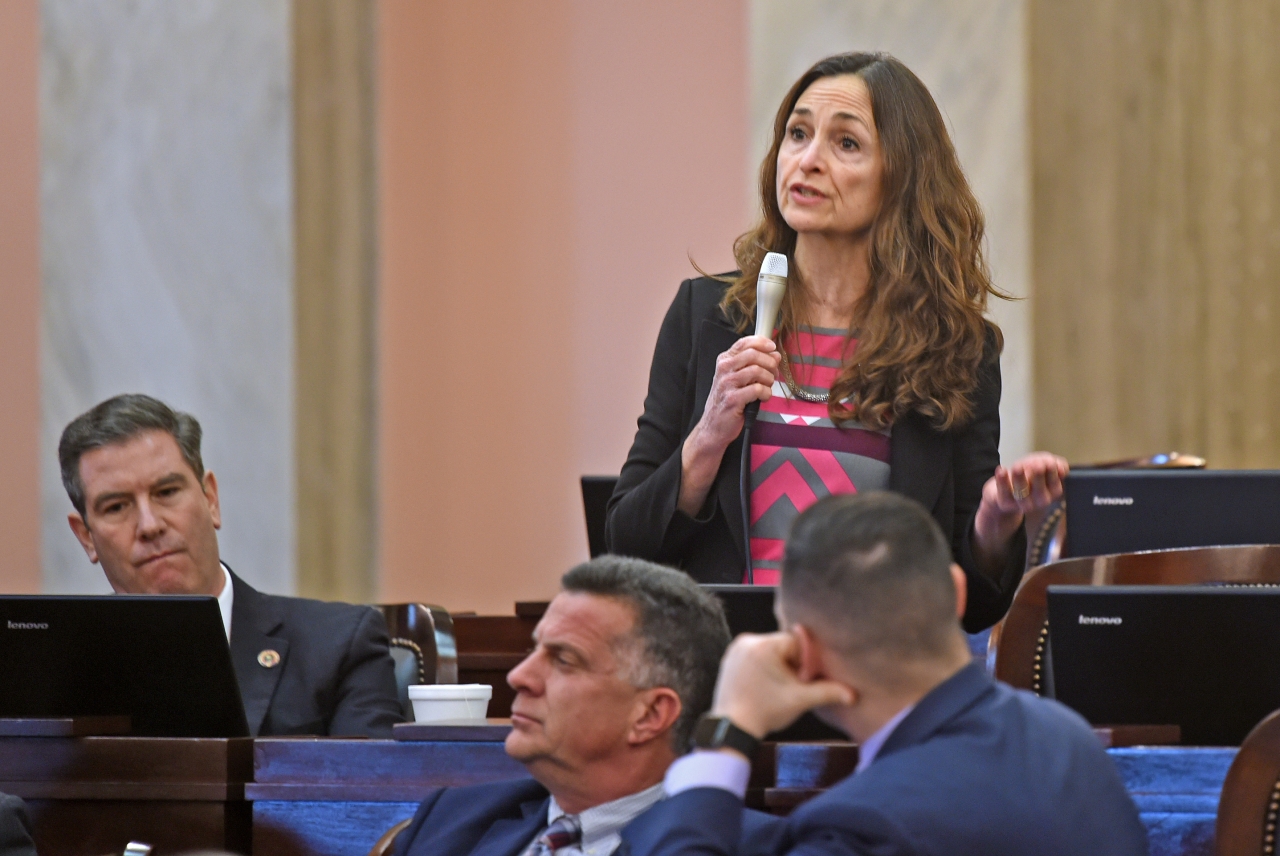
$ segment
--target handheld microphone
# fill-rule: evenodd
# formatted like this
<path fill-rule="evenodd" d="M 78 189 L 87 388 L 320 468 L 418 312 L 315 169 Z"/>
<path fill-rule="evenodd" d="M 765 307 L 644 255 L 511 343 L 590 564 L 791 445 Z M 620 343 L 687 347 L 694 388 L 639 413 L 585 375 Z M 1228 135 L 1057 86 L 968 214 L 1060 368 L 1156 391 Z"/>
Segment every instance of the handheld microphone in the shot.
<path fill-rule="evenodd" d="M 768 252 L 763 260 L 757 280 L 755 336 L 771 337 L 786 288 L 788 271 L 788 260 L 784 253 Z M 749 508 L 749 485 L 750 433 L 760 407 L 760 400 L 749 402 L 744 411 L 743 444 L 740 464 L 739 485 L 743 514 L 744 546 L 747 560 L 747 584 L 754 584 L 754 573 L 751 550 Z"/>
<path fill-rule="evenodd" d="M 786 289 L 788 270 L 788 261 L 786 255 L 779 253 L 771 252 L 766 254 L 757 279 L 756 312 L 756 320 L 755 335 L 768 337 L 772 335 L 783 296 Z"/>

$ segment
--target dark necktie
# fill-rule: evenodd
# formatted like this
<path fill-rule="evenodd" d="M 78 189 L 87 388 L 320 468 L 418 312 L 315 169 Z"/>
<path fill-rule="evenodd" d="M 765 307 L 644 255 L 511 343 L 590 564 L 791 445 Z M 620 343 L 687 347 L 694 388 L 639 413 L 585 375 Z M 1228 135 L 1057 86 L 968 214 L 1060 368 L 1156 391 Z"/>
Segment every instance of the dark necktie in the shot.
<path fill-rule="evenodd" d="M 582 833 L 580 825 L 576 816 L 568 815 L 562 815 L 553 822 L 538 836 L 529 852 L 528 856 L 549 856 L 560 849 L 580 842 Z"/>

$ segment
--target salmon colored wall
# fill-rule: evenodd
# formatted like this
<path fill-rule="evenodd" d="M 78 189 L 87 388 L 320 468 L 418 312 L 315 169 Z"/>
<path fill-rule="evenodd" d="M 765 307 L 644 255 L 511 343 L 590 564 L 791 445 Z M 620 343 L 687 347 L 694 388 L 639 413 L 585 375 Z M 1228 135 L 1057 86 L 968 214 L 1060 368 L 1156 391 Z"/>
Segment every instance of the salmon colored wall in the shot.
<path fill-rule="evenodd" d="M 748 140 L 747 9 L 742 1 L 601 3 L 585 0 L 514 4 L 491 0 L 452 5 L 383 0 L 379 4 L 378 112 L 379 122 L 378 549 L 382 600 L 427 599 L 458 611 L 509 612 L 514 599 L 544 599 L 555 592 L 558 575 L 587 555 L 577 478 L 581 474 L 618 472 L 640 413 L 656 329 L 680 279 L 692 274 L 688 255 L 710 270 L 731 266 L 730 243 L 748 224 Z"/>
<path fill-rule="evenodd" d="M 38 0 L 6 0 L 0 4 L 0 190 L 0 403 L 0 539 L 0 592 L 27 593 L 40 591 L 40 500 L 38 471 L 40 410 L 38 357 L 40 288 L 39 269 L 39 150 L 38 117 L 39 20 Z"/>

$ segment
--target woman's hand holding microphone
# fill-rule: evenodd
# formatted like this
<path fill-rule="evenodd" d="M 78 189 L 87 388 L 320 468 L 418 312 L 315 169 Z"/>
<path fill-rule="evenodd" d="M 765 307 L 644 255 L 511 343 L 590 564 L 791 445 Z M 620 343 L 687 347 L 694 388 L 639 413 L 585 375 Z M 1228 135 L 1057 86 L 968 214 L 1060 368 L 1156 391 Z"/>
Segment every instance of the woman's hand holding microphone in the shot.
<path fill-rule="evenodd" d="M 746 406 L 751 402 L 768 400 L 772 393 L 772 386 L 779 372 L 780 358 L 776 344 L 768 337 L 751 335 L 741 338 L 718 357 L 714 376 L 702 417 L 686 439 L 682 448 L 682 476 L 677 508 L 691 516 L 697 516 L 713 484 L 725 451 L 742 431 Z"/>

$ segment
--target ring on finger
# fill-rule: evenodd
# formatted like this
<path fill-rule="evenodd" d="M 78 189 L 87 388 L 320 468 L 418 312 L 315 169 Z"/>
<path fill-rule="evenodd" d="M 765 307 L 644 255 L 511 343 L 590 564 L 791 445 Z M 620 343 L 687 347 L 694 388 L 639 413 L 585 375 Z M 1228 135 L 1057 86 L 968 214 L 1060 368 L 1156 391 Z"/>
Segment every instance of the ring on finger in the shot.
<path fill-rule="evenodd" d="M 1030 495 L 1031 491 L 1030 485 L 1025 485 L 1019 488 L 1016 484 L 1012 486 L 1012 494 L 1015 500 L 1021 501 L 1026 499 Z"/>

